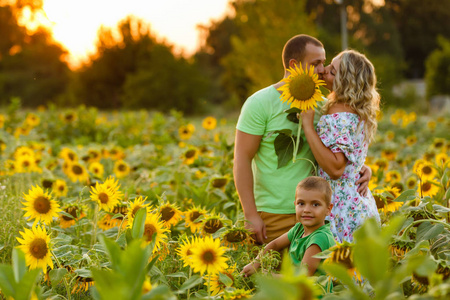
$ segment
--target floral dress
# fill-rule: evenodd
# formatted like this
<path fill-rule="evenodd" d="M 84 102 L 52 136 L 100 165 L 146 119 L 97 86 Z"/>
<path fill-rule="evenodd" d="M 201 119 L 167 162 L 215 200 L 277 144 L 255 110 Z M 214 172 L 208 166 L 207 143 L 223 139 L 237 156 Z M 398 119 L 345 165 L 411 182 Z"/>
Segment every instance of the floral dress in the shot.
<path fill-rule="evenodd" d="M 331 224 L 330 228 L 336 240 L 341 243 L 344 241 L 353 242 L 353 232 L 368 218 L 375 218 L 380 224 L 380 219 L 374 198 L 369 190 L 367 196 L 363 197 L 357 191 L 357 186 L 355 183 L 360 177 L 359 172 L 364 164 L 368 149 L 368 143 L 364 141 L 364 121 L 360 122 L 359 116 L 357 114 L 345 112 L 341 112 L 322 116 L 317 126 L 317 132 L 322 141 L 325 146 L 335 153 L 340 152 L 344 153 L 348 161 L 342 176 L 336 180 L 332 180 L 324 170 L 319 167 L 319 175 L 330 183 L 333 191 L 332 199 L 333 207 L 331 213 L 328 218 Z"/>

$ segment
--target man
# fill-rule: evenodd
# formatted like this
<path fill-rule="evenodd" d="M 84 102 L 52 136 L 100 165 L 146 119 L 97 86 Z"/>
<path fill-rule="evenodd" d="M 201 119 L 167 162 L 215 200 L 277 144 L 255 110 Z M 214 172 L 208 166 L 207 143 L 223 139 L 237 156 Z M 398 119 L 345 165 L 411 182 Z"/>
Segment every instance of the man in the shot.
<path fill-rule="evenodd" d="M 263 89 L 250 96 L 243 105 L 237 125 L 234 155 L 234 179 L 246 220 L 246 227 L 251 230 L 257 243 L 267 243 L 280 236 L 296 224 L 295 208 L 292 202 L 298 182 L 313 174 L 314 168 L 310 161 L 315 161 L 308 144 L 304 143 L 295 163 L 289 163 L 281 168 L 277 168 L 278 160 L 274 147 L 274 141 L 277 135 L 266 136 L 271 132 L 276 130 L 289 129 L 296 133 L 299 125 L 288 120 L 284 111 L 290 108 L 288 104 L 280 101 L 280 93 L 277 89 L 285 83 L 281 81 Z M 290 39 L 284 47 L 282 57 L 284 68 L 284 79 L 290 75 L 288 69 L 301 64 L 303 68 L 314 66 L 314 70 L 321 78 L 324 73 L 325 51 L 323 44 L 315 38 L 307 35 L 297 35 Z M 362 176 L 358 182 L 359 186 L 358 192 L 366 191 L 370 177 L 370 169 L 364 167 Z M 320 118 L 320 108 L 323 104 L 319 104 L 315 117 L 315 126 Z M 307 141 L 303 134 L 303 141 Z"/>

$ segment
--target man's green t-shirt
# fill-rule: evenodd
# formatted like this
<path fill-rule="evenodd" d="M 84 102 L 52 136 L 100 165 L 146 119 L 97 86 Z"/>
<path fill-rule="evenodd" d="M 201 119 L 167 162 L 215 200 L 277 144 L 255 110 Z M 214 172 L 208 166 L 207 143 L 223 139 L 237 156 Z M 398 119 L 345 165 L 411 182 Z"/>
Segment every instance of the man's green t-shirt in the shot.
<path fill-rule="evenodd" d="M 267 137 L 269 133 L 277 130 L 288 129 L 292 130 L 293 135 L 297 135 L 298 128 L 298 124 L 288 120 L 284 111 L 291 107 L 285 102 L 281 102 L 280 98 L 281 94 L 272 85 L 257 92 L 248 98 L 242 108 L 236 128 L 240 131 L 248 134 L 257 135 L 262 135 L 261 144 L 252 162 L 252 168 L 254 180 L 254 189 L 255 201 L 258 211 L 280 214 L 288 214 L 295 213 L 295 208 L 294 203 L 296 186 L 303 179 L 311 175 L 314 169 L 311 163 L 305 160 L 297 159 L 295 163 L 289 162 L 287 165 L 277 169 L 278 163 L 278 158 L 275 152 L 274 143 L 277 133 Z M 305 158 L 315 163 L 314 157 L 303 133 L 302 132 L 303 145 L 296 158 Z M 321 115 L 320 110 L 324 102 L 318 102 L 319 107 L 316 110 L 314 125 L 317 125 Z"/>
<path fill-rule="evenodd" d="M 329 221 L 325 221 L 325 225 L 322 226 L 306 237 L 302 237 L 304 230 L 302 223 L 297 223 L 293 228 L 289 230 L 288 234 L 288 238 L 290 242 L 289 252 L 292 262 L 296 265 L 300 264 L 307 249 L 312 245 L 316 244 L 323 251 L 327 250 L 336 244 L 332 233 L 330 230 L 330 225 Z M 317 274 L 321 275 L 320 270 Z"/>

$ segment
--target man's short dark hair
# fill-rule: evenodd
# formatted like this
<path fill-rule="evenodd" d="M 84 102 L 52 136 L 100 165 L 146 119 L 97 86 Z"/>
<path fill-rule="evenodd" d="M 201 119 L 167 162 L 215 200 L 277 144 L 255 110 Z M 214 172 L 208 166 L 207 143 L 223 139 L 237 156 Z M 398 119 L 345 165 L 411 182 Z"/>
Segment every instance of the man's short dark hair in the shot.
<path fill-rule="evenodd" d="M 324 47 L 322 43 L 317 39 L 311 36 L 305 34 L 301 34 L 293 37 L 286 43 L 283 49 L 282 57 L 284 68 L 287 69 L 289 68 L 289 61 L 292 59 L 298 60 L 296 61 L 299 62 L 303 61 L 305 54 L 306 44 L 312 44 L 319 47 Z"/>

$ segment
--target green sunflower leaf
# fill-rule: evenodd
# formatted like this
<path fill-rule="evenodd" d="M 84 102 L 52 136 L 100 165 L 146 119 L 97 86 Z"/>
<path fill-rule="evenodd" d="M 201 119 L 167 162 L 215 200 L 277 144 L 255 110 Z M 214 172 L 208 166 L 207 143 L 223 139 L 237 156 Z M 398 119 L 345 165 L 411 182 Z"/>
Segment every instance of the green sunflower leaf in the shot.
<path fill-rule="evenodd" d="M 278 158 L 278 169 L 286 165 L 290 161 L 291 161 L 293 157 L 294 147 L 294 141 L 296 140 L 296 136 L 292 135 L 288 135 L 281 131 L 278 136 L 275 138 L 274 143 L 275 151 Z M 297 154 L 300 152 L 303 144 L 303 140 L 304 139 L 300 138 L 299 143 Z"/>

